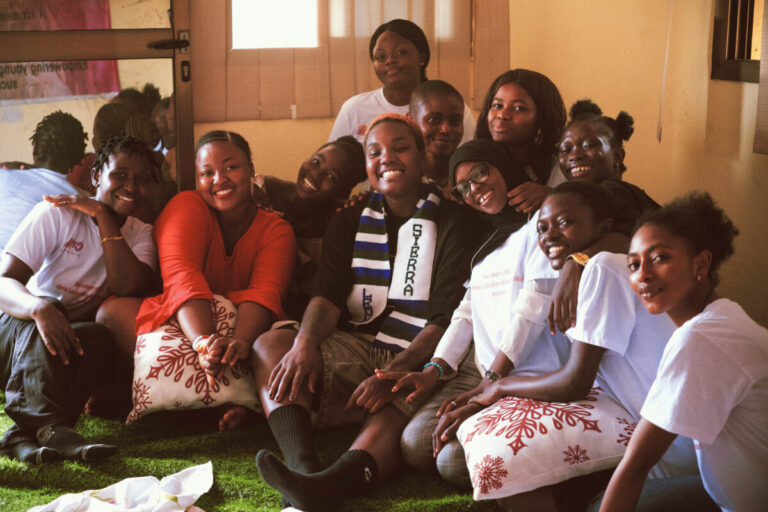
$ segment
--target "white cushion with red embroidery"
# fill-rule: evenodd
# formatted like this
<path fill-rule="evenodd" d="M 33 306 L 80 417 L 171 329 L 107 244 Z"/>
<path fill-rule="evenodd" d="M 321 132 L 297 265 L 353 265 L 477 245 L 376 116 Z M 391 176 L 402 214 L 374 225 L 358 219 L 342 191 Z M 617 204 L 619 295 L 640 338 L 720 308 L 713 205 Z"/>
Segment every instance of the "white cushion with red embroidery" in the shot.
<path fill-rule="evenodd" d="M 149 413 L 165 410 L 178 410 L 214 407 L 226 404 L 235 404 L 258 410 L 257 391 L 249 359 L 240 360 L 236 365 L 227 368 L 213 386 L 209 385 L 190 340 L 186 337 L 175 319 L 171 318 L 156 330 L 138 337 L 134 356 L 133 407 L 125 423 L 130 423 Z M 217 333 L 224 336 L 232 336 L 236 321 L 236 308 L 230 300 L 220 295 L 214 295 L 212 305 Z"/>
<path fill-rule="evenodd" d="M 595 472 L 616 466 L 623 455 L 635 425 L 630 416 L 614 399 L 598 387 L 594 387 L 584 400 L 567 403 L 548 402 L 512 397 L 506 397 L 464 421 L 458 432 L 458 438 L 463 446 L 476 500 L 502 498 L 558 483 L 574 477 Z"/>

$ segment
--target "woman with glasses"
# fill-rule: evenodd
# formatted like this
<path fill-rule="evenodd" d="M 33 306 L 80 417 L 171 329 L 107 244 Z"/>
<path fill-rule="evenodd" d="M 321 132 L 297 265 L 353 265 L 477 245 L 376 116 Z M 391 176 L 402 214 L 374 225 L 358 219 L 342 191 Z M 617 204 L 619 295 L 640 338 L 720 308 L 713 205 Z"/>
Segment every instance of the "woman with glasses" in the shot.
<path fill-rule="evenodd" d="M 552 268 L 538 246 L 537 213 L 521 229 L 522 215 L 506 203 L 509 192 L 526 180 L 526 174 L 518 168 L 516 178 L 511 177 L 514 164 L 501 144 L 485 140 L 476 140 L 461 146 L 450 159 L 449 171 L 456 195 L 490 221 L 495 230 L 473 259 L 473 271 L 466 294 L 432 359 L 444 372 L 430 366 L 421 373 L 402 375 L 397 387 L 415 386 L 414 398 L 432 392 L 441 373 L 452 374 L 472 344 L 477 355 L 478 369 L 486 377 L 464 380 L 461 376 L 474 374 L 471 354 L 464 360 L 457 379 L 446 385 L 414 418 L 404 431 L 402 445 L 406 460 L 415 467 L 429 469 L 435 456 L 438 470 L 445 479 L 457 485 L 470 485 L 462 448 L 454 436 L 463 421 L 482 407 L 468 400 L 514 369 L 515 376 L 559 369 L 568 360 L 570 348 L 564 337 L 555 338 L 555 325 L 546 326 L 550 303 L 562 273 Z M 623 112 L 615 119 L 604 116 L 598 106 L 590 101 L 581 101 L 571 108 L 571 119 L 561 139 L 560 166 L 567 180 L 600 184 L 619 206 L 614 214 L 614 229 L 588 248 L 594 251 L 606 250 L 607 241 L 624 243 L 626 252 L 627 236 L 639 214 L 658 206 L 641 189 L 620 180 L 625 167 L 622 141 L 629 139 L 633 131 L 633 119 Z M 585 250 L 564 262 L 564 267 L 582 257 L 575 285 L 577 291 L 586 255 Z"/>
<path fill-rule="evenodd" d="M 473 258 L 473 268 L 463 300 L 454 312 L 451 323 L 432 358 L 422 372 L 380 372 L 380 378 L 400 379 L 393 389 L 415 387 L 408 400 L 417 403 L 437 388 L 439 381 L 450 378 L 425 406 L 419 410 L 404 431 L 401 441 L 405 461 L 418 469 L 429 470 L 435 465 L 443 478 L 457 486 L 470 487 L 470 482 L 463 450 L 454 436 L 455 431 L 464 419 L 478 411 L 474 406 L 465 406 L 472 390 L 480 389 L 485 381 L 489 382 L 508 372 L 495 365 L 497 355 L 509 350 L 516 330 L 534 328 L 523 321 L 515 322 L 517 305 L 529 300 L 542 302 L 549 297 L 523 287 L 526 273 L 533 270 L 526 261 L 527 246 L 535 241 L 535 222 L 532 233 L 525 227 L 527 216 L 508 204 L 507 193 L 529 179 L 521 166 L 516 164 L 502 145 L 490 140 L 473 140 L 456 149 L 450 160 L 449 172 L 454 194 L 474 209 L 493 226 L 494 231 L 481 246 Z M 533 351 L 514 357 L 516 373 L 533 374 L 554 370 L 562 365 L 561 354 L 568 354 L 564 339 L 556 340 L 541 324 Z M 546 259 L 541 257 L 541 273 L 557 274 L 547 269 Z"/>

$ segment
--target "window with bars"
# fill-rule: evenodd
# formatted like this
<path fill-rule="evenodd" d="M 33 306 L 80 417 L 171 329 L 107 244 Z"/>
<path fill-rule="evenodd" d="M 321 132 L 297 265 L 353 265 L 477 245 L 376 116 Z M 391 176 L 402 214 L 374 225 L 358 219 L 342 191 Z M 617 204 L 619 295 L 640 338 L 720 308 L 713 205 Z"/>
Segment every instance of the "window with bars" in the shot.
<path fill-rule="evenodd" d="M 764 0 L 716 0 L 714 25 L 711 78 L 736 81 L 759 82 L 759 76 L 761 49 L 761 39 L 763 16 Z"/>

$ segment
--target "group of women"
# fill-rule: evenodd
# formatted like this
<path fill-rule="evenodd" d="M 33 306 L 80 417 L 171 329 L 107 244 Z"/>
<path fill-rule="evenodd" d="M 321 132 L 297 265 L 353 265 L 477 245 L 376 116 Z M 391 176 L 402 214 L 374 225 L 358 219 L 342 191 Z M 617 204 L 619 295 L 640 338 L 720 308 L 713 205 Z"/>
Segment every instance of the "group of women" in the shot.
<path fill-rule="evenodd" d="M 394 20 L 382 25 L 370 39 L 370 57 L 383 88 L 350 99 L 342 108 L 330 140 L 302 164 L 295 183 L 254 174 L 249 144 L 235 132 L 213 131 L 200 138 L 196 147 L 197 190 L 178 193 L 153 224 L 163 291 L 151 288 L 154 261 L 134 238 L 150 228 L 129 216 L 142 206 L 154 164 L 125 139 L 107 142 L 94 163 L 95 198 L 51 197 L 25 220 L 2 254 L 0 303 L 3 339 L 26 328 L 25 348 L 2 348 L 8 412 L 15 424 L 2 441 L 3 453 L 38 464 L 61 456 L 89 460 L 113 453 L 114 447 L 86 442 L 71 427 L 99 376 L 86 374 L 98 335 L 130 366 L 138 337 L 174 321 L 197 354 L 196 364 L 211 386 L 224 377 L 228 367 L 250 360 L 260 401 L 285 462 L 263 449 L 255 459 L 263 479 L 283 494 L 283 503 L 304 510 L 335 510 L 340 500 L 367 490 L 396 472 L 402 458 L 415 468 L 436 470 L 454 485 L 473 486 L 476 499 L 495 499 L 504 510 L 757 510 L 768 497 L 768 333 L 736 304 L 717 295 L 718 269 L 733 251 L 734 226 L 706 193 L 696 193 L 661 207 L 642 190 L 623 180 L 625 147 L 635 127 L 626 112 L 611 119 L 589 100 L 575 103 L 568 117 L 557 87 L 541 73 L 518 68 L 501 74 L 490 86 L 475 130 L 461 95 L 446 82 L 425 79 L 430 52 L 422 31 L 410 21 Z M 530 422 L 524 443 L 513 446 L 502 432 L 525 409 L 565 410 L 565 403 L 580 404 L 584 431 L 568 449 L 542 442 L 566 435 L 569 418 L 554 419 L 556 427 Z M 363 426 L 349 449 L 330 465 L 321 463 L 313 448 L 311 429 L 353 423 Z M 600 432 L 618 419 L 631 428 L 620 451 L 601 458 L 585 451 L 587 430 Z M 34 223 L 60 225 L 58 211 L 77 218 L 90 238 L 83 245 L 80 233 L 58 243 L 30 233 Z M 60 282 L 60 253 L 69 258 L 83 249 L 100 269 L 97 279 Z M 217 331 L 213 295 L 229 298 L 237 312 L 233 330 Z M 33 384 L 12 352 L 35 350 L 27 359 L 47 368 L 42 383 Z M 236 406 L 221 417 L 222 430 L 242 425 L 247 415 Z M 371 191 L 336 210 L 355 185 L 367 177 Z M 68 324 L 69 320 L 93 319 L 94 299 L 114 295 L 100 306 L 95 324 Z M 63 397 L 54 383 L 66 379 L 78 390 Z M 40 395 L 40 411 L 16 397 Z M 516 456 L 525 450 L 537 454 L 526 462 Z"/>

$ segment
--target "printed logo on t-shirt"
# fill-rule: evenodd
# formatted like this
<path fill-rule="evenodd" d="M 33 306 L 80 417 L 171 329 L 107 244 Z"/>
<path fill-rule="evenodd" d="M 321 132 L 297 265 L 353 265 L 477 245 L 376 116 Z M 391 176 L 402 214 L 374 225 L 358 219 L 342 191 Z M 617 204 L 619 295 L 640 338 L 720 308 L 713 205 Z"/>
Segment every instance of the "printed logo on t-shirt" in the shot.
<path fill-rule="evenodd" d="M 358 127 L 357 131 L 357 135 L 361 137 L 363 137 L 366 133 L 367 129 L 367 125 L 366 124 L 362 124 Z"/>
<path fill-rule="evenodd" d="M 74 237 L 65 243 L 64 247 L 64 251 L 73 254 L 78 254 L 81 249 L 83 248 L 84 244 L 82 241 L 76 241 Z"/>

